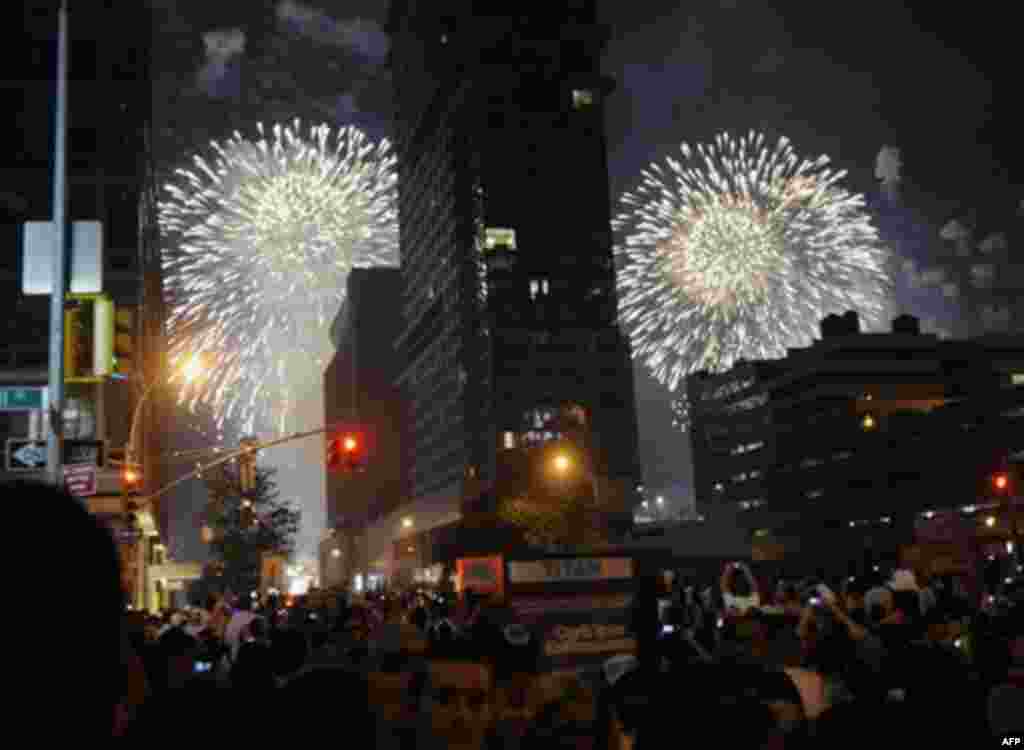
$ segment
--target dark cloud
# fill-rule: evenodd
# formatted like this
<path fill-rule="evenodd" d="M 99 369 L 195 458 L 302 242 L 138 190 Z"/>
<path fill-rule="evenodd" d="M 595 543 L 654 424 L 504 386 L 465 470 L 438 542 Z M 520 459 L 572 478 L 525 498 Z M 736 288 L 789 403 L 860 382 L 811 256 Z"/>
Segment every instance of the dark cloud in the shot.
<path fill-rule="evenodd" d="M 382 62 L 386 59 L 389 47 L 389 40 L 376 21 L 363 18 L 340 19 L 333 17 L 325 12 L 293 0 L 282 0 L 277 7 L 277 19 L 283 29 L 323 45 L 341 47 L 353 51 L 363 57 L 373 61 Z"/>

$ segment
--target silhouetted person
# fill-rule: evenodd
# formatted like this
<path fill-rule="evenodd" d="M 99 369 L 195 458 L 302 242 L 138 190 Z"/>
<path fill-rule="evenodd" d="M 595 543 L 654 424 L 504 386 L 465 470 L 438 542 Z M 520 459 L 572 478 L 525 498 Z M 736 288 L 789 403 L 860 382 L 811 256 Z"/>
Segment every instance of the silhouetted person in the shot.
<path fill-rule="evenodd" d="M 125 600 L 121 588 L 118 555 L 111 533 L 76 500 L 60 490 L 39 483 L 21 481 L 2 483 L 8 529 L 32 546 L 33 552 L 26 558 L 23 545 L 8 545 L 6 570 L 21 570 L 29 561 L 30 578 L 26 592 L 32 603 L 24 602 L 32 614 L 18 630 L 17 639 L 27 645 L 23 652 L 31 658 L 32 688 L 11 691 L 15 704 L 7 709 L 35 744 L 58 746 L 72 733 L 78 742 L 100 745 L 111 735 L 126 684 L 122 653 L 122 622 Z"/>

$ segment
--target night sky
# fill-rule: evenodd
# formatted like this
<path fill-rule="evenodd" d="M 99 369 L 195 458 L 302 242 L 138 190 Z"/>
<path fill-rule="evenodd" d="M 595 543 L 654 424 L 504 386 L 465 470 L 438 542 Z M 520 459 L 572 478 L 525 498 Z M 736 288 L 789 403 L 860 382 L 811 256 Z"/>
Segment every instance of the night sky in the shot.
<path fill-rule="evenodd" d="M 1024 182 L 1017 116 L 1019 49 L 1010 37 L 1012 4 L 982 2 L 969 5 L 922 2 L 903 7 L 893 2 L 826 3 L 782 2 L 776 10 L 761 0 L 690 1 L 646 0 L 637 3 L 606 0 L 601 15 L 614 28 L 604 67 L 619 82 L 606 111 L 613 196 L 634 185 L 643 166 L 676 152 L 681 141 L 702 142 L 725 130 L 788 136 L 801 155 L 829 154 L 835 166 L 850 171 L 848 186 L 871 195 L 876 191 L 875 156 L 884 144 L 901 147 L 907 211 L 922 237 L 932 237 L 944 221 L 975 209 L 980 221 L 998 228 L 1024 197 Z M 205 0 L 153 0 L 157 15 L 154 98 L 159 158 L 167 166 L 210 139 L 225 139 L 233 129 L 251 133 L 255 123 L 294 119 L 340 125 L 353 123 L 380 137 L 390 134 L 390 76 L 385 66 L 388 40 L 381 30 L 386 0 L 309 0 L 303 3 L 254 0 L 244 3 L 218 3 Z M 689 453 L 685 438 L 671 427 L 668 393 L 638 370 L 637 389 L 641 429 L 641 455 L 650 487 L 669 488 L 673 500 L 689 494 Z M 190 543 L 180 557 L 198 554 Z"/>

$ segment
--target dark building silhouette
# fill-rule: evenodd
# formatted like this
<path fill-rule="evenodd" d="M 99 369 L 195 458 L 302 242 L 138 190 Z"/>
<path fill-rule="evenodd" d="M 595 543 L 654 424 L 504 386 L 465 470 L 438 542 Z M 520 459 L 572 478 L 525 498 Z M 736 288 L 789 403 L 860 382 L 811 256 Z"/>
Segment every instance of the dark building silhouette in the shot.
<path fill-rule="evenodd" d="M 365 535 L 368 526 L 392 513 L 409 495 L 407 475 L 409 440 L 404 434 L 409 425 L 405 402 L 394 380 L 399 369 L 395 342 L 400 332 L 401 275 L 397 268 L 356 269 L 348 277 L 346 299 L 332 327 L 331 336 L 337 352 L 324 374 L 325 424 L 339 426 L 327 434 L 329 439 L 350 430 L 362 440 L 361 450 L 366 460 L 364 471 L 352 472 L 329 469 L 327 473 L 327 524 L 331 534 L 321 547 L 322 582 L 326 585 L 351 583 L 354 575 L 367 569 Z"/>
<path fill-rule="evenodd" d="M 115 302 L 117 377 L 101 382 L 73 382 L 66 385 L 64 423 L 66 440 L 103 443 L 97 495 L 89 499 L 89 508 L 116 526 L 122 522 L 120 470 L 108 460 L 123 452 L 140 387 L 166 375 L 163 335 L 164 309 L 156 216 L 156 190 L 151 162 L 151 21 L 147 3 L 69 3 L 67 144 L 67 211 L 69 222 L 101 221 L 103 244 L 103 293 Z M 20 3 L 22 23 L 13 22 L 7 48 L 11 62 L 4 67 L 0 84 L 8 111 L 0 173 L 0 386 L 44 387 L 48 379 L 49 296 L 22 295 L 22 222 L 52 220 L 53 146 L 57 59 L 58 3 Z M 146 579 L 146 565 L 162 561 L 161 532 L 168 541 L 168 508 L 158 501 L 138 515 L 145 533 L 142 544 L 122 548 L 122 557 L 136 561 L 139 572 L 136 605 L 158 606 L 156 581 Z M 168 389 L 157 388 L 147 400 L 138 442 L 147 490 L 160 487 L 162 463 L 154 460 L 162 451 L 162 406 Z M 42 414 L 27 412 L 0 412 L 0 439 L 46 438 Z M 74 329 L 65 335 L 74 341 Z"/>
<path fill-rule="evenodd" d="M 628 345 L 618 327 L 603 109 L 614 83 L 598 70 L 608 30 L 598 23 L 593 0 L 552 2 L 529 12 L 503 11 L 488 3 L 394 1 L 389 14 L 396 107 L 396 146 L 400 160 L 399 207 L 405 326 L 399 342 L 405 368 L 399 380 L 411 397 L 414 446 L 410 514 L 419 532 L 457 522 L 466 509 L 487 511 L 524 481 L 525 470 L 545 471 L 536 459 L 565 441 L 572 422 L 582 419 L 579 473 L 597 477 L 603 503 L 625 510 L 631 503 L 638 475 L 635 406 Z"/>
<path fill-rule="evenodd" d="M 918 321 L 907 315 L 894 320 L 891 333 L 861 333 L 856 315 L 850 313 L 822 320 L 822 338 L 806 348 L 790 350 L 785 359 L 742 363 L 722 375 L 697 374 L 687 380 L 692 419 L 691 436 L 699 512 L 711 517 L 724 511 L 753 534 L 787 540 L 787 551 L 804 550 L 808 558 L 827 559 L 870 546 L 872 535 L 891 544 L 911 542 L 916 518 L 946 508 L 972 513 L 992 495 L 988 480 L 997 470 L 1016 471 L 1024 441 L 1017 437 L 1024 398 L 1024 338 L 1003 335 L 963 341 L 943 340 L 920 332 Z M 834 533 L 846 529 L 848 546 L 843 547 Z"/>

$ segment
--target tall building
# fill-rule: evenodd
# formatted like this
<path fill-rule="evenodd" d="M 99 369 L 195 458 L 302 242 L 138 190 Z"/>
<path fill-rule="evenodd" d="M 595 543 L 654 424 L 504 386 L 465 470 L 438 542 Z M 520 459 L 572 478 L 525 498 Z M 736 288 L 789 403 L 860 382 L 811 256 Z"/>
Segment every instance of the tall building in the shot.
<path fill-rule="evenodd" d="M 327 468 L 326 491 L 328 536 L 321 545 L 321 585 L 351 584 L 355 575 L 368 573 L 368 556 L 377 558 L 390 552 L 390 544 L 367 547 L 367 528 L 395 511 L 409 496 L 407 476 L 408 459 L 401 451 L 411 448 L 406 432 L 409 424 L 405 402 L 395 380 L 399 370 L 395 343 L 400 332 L 401 275 L 397 268 L 354 269 L 348 277 L 346 299 L 330 331 L 337 352 L 324 373 L 325 424 L 337 426 L 327 434 L 329 439 L 350 431 L 363 443 L 358 447 L 366 466 L 358 472 Z"/>
<path fill-rule="evenodd" d="M 628 344 L 618 326 L 603 110 L 614 83 L 598 69 L 608 31 L 597 21 L 595 0 L 557 0 L 529 13 L 496 11 L 494 4 L 461 0 L 441 3 L 393 0 L 389 19 L 396 106 L 396 146 L 399 158 L 399 213 L 405 325 L 399 344 L 405 368 L 399 382 L 410 393 L 413 421 L 412 498 L 404 513 L 418 533 L 458 523 L 467 510 L 487 512 L 525 480 L 522 472 L 544 473 L 540 457 L 575 429 L 585 444 L 576 467 L 611 509 L 628 510 L 638 481 L 636 416 Z"/>
<path fill-rule="evenodd" d="M 944 509 L 973 509 L 985 504 L 991 489 L 987 480 L 1000 470 L 1011 471 L 1024 455 L 1024 438 L 1017 437 L 1024 394 L 1024 337 L 992 336 L 971 340 L 944 340 L 920 332 L 917 320 L 909 316 L 897 318 L 890 333 L 861 333 L 855 314 L 824 319 L 821 339 L 776 361 L 741 363 L 725 374 L 698 373 L 687 379 L 692 418 L 691 437 L 699 512 L 711 517 L 724 512 L 750 531 L 779 538 L 823 561 L 829 548 L 841 555 L 865 544 L 870 534 L 893 543 L 910 543 L 916 517 Z M 850 536 L 845 549 L 835 534 L 842 530 Z"/>
<path fill-rule="evenodd" d="M 111 462 L 123 454 L 140 392 L 155 378 L 164 377 L 163 307 L 151 154 L 150 16 L 145 4 L 88 3 L 70 5 L 68 57 L 67 213 L 69 221 L 102 223 L 102 295 L 113 303 L 115 368 L 112 376 L 72 379 L 66 384 L 64 413 L 65 463 L 97 462 L 97 494 L 88 498 L 89 508 L 117 529 L 126 530 L 119 466 Z M 16 126 L 3 157 L 0 194 L 5 196 L 0 258 L 0 385 L 42 390 L 48 382 L 49 296 L 22 294 L 22 222 L 52 220 L 53 133 L 56 73 L 57 3 L 24 3 L 22 31 L 14 42 L 13 65 L 7 66 L 1 87 L 20 116 L 7 119 Z M 158 502 L 137 510 L 143 538 L 134 542 L 124 533 L 122 551 L 136 606 L 156 606 L 160 593 L 156 580 L 146 578 L 151 565 L 164 562 L 160 533 L 167 528 L 167 511 Z M 11 459 L 12 447 L 47 438 L 47 416 L 41 409 L 0 413 L 0 435 L 5 441 L 5 473 L 10 476 L 43 476 Z M 154 389 L 140 413 L 139 455 L 143 464 L 144 492 L 160 486 L 161 389 Z M 90 322 L 80 315 L 66 330 L 67 343 L 88 353 L 89 339 L 77 326 Z"/>

